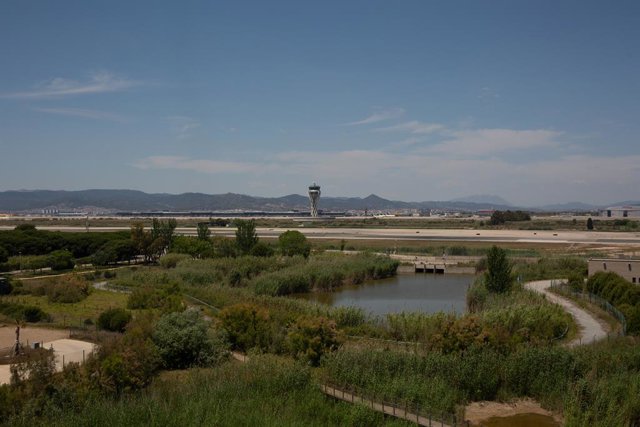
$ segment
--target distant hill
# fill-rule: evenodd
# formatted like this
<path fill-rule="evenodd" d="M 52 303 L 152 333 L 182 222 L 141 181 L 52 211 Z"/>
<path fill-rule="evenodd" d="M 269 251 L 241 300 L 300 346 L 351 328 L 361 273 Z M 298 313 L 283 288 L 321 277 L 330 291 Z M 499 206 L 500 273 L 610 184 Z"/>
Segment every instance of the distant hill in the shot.
<path fill-rule="evenodd" d="M 494 195 L 472 195 L 468 196 L 454 199 L 450 200 L 453 202 L 462 202 L 482 204 L 489 204 L 503 206 L 511 206 L 511 203 L 510 203 L 501 197 Z"/>
<path fill-rule="evenodd" d="M 580 202 L 567 202 L 569 203 L 559 204 L 546 205 L 539 208 L 541 210 L 547 211 L 562 212 L 585 212 L 597 210 L 600 208 L 597 206 Z"/>
<path fill-rule="evenodd" d="M 266 211 L 309 210 L 309 202 L 306 196 L 294 194 L 274 198 L 256 197 L 233 193 L 211 195 L 202 193 L 190 193 L 176 194 L 156 193 L 152 194 L 133 190 L 115 190 L 94 189 L 77 191 L 62 191 L 40 190 L 0 192 L 0 211 L 11 212 L 33 212 L 45 209 L 57 209 L 61 211 L 84 210 L 113 212 L 118 211 L 202 211 L 225 210 L 262 210 Z M 442 209 L 465 211 L 473 211 L 483 209 L 506 209 L 511 207 L 502 203 L 498 204 L 494 198 L 490 203 L 459 200 L 453 201 L 433 201 L 415 202 L 391 201 L 372 194 L 364 198 L 352 197 L 322 197 L 320 201 L 320 209 L 325 210 L 344 211 L 353 210 Z"/>

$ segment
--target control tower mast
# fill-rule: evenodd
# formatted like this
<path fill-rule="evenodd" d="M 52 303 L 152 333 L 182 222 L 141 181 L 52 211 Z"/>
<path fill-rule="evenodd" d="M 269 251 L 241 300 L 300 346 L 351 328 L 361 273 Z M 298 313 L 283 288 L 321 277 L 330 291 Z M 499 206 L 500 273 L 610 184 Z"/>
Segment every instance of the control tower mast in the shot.
<path fill-rule="evenodd" d="M 308 192 L 310 201 L 311 213 L 311 217 L 318 217 L 318 203 L 321 195 L 320 186 L 314 182 L 313 185 L 309 186 Z"/>

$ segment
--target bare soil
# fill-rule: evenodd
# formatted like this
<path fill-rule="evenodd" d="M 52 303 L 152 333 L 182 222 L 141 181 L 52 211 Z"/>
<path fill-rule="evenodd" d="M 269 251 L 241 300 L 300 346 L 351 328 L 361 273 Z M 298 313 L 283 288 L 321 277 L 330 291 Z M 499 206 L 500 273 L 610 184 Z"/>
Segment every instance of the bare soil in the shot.
<path fill-rule="evenodd" d="M 470 422 L 471 426 L 480 426 L 482 422 L 486 421 L 494 417 L 508 417 L 520 414 L 536 414 L 550 416 L 561 425 L 563 424 L 563 419 L 561 415 L 547 410 L 541 407 L 539 403 L 531 399 L 523 399 L 507 403 L 496 402 L 490 401 L 474 402 L 466 406 L 465 411 L 465 420 Z"/>
<path fill-rule="evenodd" d="M 48 342 L 69 337 L 69 330 L 50 329 L 26 326 L 21 328 L 20 333 L 20 340 L 23 345 L 34 342 Z M 16 325 L 9 323 L 0 323 L 0 349 L 13 346 L 16 338 L 15 335 Z"/>

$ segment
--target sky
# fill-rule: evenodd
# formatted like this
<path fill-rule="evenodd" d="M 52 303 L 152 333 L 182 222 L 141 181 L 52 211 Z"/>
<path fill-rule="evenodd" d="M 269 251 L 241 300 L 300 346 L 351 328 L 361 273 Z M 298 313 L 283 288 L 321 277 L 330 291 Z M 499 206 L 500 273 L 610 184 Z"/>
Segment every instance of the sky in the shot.
<path fill-rule="evenodd" d="M 366 196 L 373 193 L 389 199 L 410 201 L 445 200 L 478 194 L 494 194 L 522 207 L 574 201 L 601 204 L 640 199 L 640 1 L 474 1 L 179 1 L 45 1 L 3 0 L 0 4 L 0 191 L 26 189 L 132 189 L 164 193 L 202 192 L 212 194 L 232 192 L 266 197 L 306 193 L 307 186 L 316 181 L 326 196 Z"/>

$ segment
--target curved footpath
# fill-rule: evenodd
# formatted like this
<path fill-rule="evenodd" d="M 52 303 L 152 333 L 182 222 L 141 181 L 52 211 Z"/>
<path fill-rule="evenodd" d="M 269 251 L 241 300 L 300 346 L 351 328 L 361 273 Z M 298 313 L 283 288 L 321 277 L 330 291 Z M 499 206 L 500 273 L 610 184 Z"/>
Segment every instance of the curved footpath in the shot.
<path fill-rule="evenodd" d="M 552 280 L 536 281 L 525 283 L 526 288 L 542 294 L 550 301 L 561 306 L 573 316 L 580 329 L 578 337 L 566 344 L 569 347 L 584 344 L 589 344 L 600 340 L 607 337 L 607 333 L 603 327 L 593 315 L 578 306 L 570 300 L 559 296 L 547 290 L 551 285 Z"/>

